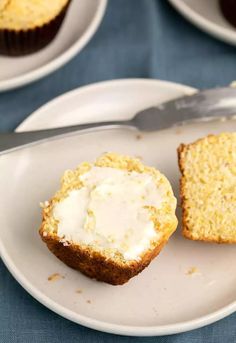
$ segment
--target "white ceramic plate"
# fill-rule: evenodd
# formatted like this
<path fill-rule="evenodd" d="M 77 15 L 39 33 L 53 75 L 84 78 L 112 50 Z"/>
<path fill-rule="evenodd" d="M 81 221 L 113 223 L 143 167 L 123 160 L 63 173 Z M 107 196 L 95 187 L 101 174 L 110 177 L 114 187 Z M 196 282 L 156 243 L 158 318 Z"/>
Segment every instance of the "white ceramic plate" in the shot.
<path fill-rule="evenodd" d="M 218 0 L 169 0 L 170 3 L 187 19 L 199 28 L 217 38 L 223 41 L 231 44 L 236 45 L 236 29 L 228 23 L 221 13 Z"/>
<path fill-rule="evenodd" d="M 32 82 L 45 76 L 54 71 L 62 66 L 75 56 L 89 41 L 97 29 L 103 17 L 106 8 L 107 0 L 73 0 L 67 14 L 62 26 L 57 36 L 48 46 L 36 53 L 22 57 L 7 57 L 0 55 L 0 91 L 3 91 L 15 88 Z"/>
<path fill-rule="evenodd" d="M 92 280 L 66 266 L 48 251 L 38 235 L 40 220 L 39 202 L 48 199 L 59 186 L 59 178 L 65 169 L 73 168 L 82 161 L 87 160 L 92 161 L 104 151 L 115 151 L 142 157 L 145 163 L 158 167 L 170 180 L 177 196 L 179 175 L 177 165 L 176 148 L 182 142 L 187 142 L 209 133 L 236 129 L 236 124 L 231 122 L 192 125 L 143 135 L 141 139 L 137 139 L 137 133 L 126 130 L 115 130 L 78 135 L 65 139 L 39 145 L 0 157 L 1 176 L 0 181 L 0 251 L 4 262 L 12 274 L 28 292 L 50 309 L 73 321 L 98 330 L 119 334 L 143 336 L 170 334 L 190 330 L 213 322 L 233 312 L 236 308 L 236 292 L 235 288 L 236 276 L 236 246 L 206 244 L 189 241 L 176 232 L 159 256 L 141 274 L 122 286 L 112 286 Z M 169 99 L 194 92 L 191 88 L 167 82 L 151 80 L 119 80 L 89 86 L 73 91 L 54 100 L 40 109 L 32 115 L 20 126 L 19 130 L 37 129 L 88 121 L 128 118 L 137 111 Z M 66 277 L 56 281 L 48 281 L 48 277 L 54 273 L 58 273 Z M 189 276 L 192 267 L 196 267 L 199 272 Z M 78 289 L 83 293 L 76 293 Z"/>

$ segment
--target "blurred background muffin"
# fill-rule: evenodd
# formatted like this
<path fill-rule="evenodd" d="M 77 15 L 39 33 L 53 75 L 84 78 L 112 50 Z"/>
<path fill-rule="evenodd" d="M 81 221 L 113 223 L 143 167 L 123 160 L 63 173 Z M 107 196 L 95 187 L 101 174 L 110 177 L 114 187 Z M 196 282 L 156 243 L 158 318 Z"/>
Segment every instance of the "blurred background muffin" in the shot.
<path fill-rule="evenodd" d="M 29 54 L 37 51 L 44 47 L 51 42 L 56 35 L 62 23 L 68 8 L 70 0 L 0 0 L 0 54 L 11 56 L 19 56 Z"/>
<path fill-rule="evenodd" d="M 235 27 L 236 27 L 236 0 L 220 0 L 220 7 L 222 12 L 224 16 L 228 21 L 229 23 Z"/>

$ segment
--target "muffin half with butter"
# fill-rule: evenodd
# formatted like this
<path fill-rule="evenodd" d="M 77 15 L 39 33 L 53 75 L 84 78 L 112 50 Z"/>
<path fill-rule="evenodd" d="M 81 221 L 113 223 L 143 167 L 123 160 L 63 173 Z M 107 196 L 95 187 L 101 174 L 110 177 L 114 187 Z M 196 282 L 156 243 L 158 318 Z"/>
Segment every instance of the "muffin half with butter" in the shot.
<path fill-rule="evenodd" d="M 68 170 L 63 174 L 61 188 L 50 201 L 43 204 L 43 220 L 39 231 L 42 238 L 52 252 L 61 260 L 69 266 L 80 271 L 89 277 L 115 285 L 123 284 L 143 270 L 161 250 L 177 226 L 177 220 L 175 214 L 176 200 L 169 182 L 158 170 L 145 166 L 137 159 L 112 153 L 103 154 L 94 164 L 84 162 L 74 170 Z"/>
<path fill-rule="evenodd" d="M 20 56 L 35 52 L 44 47 L 51 42 L 56 35 L 62 23 L 68 8 L 70 1 L 71 0 L 0 0 L 0 54 L 12 56 Z"/>

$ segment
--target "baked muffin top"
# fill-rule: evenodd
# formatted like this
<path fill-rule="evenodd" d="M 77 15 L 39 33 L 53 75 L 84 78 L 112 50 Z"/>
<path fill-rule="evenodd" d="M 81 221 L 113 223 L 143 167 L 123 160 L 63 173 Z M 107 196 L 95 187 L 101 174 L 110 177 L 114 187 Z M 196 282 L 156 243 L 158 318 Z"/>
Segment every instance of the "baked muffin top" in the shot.
<path fill-rule="evenodd" d="M 62 179 L 62 187 L 50 201 L 44 209 L 44 219 L 41 230 L 43 235 L 56 235 L 61 242 L 67 244 L 75 244 L 87 251 L 91 249 L 118 263 L 128 263 L 135 260 L 140 261 L 145 253 L 152 250 L 174 231 L 177 225 L 177 220 L 175 216 L 176 201 L 168 180 L 156 169 L 143 165 L 140 160 L 134 158 L 113 153 L 107 153 L 98 158 L 95 164 L 84 162 L 75 169 L 66 171 Z"/>
<path fill-rule="evenodd" d="M 17 30 L 25 30 L 32 29 L 36 27 L 41 26 L 49 22 L 56 17 L 69 1 L 70 0 L 0 0 L 0 29 Z"/>

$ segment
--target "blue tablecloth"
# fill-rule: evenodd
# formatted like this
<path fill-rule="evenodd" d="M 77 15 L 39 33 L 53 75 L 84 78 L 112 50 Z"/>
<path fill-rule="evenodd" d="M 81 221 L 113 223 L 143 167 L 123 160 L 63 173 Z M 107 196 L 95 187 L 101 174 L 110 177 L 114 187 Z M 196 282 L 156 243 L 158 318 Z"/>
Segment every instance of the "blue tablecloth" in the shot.
<path fill-rule="evenodd" d="M 199 88 L 213 87 L 217 85 L 226 85 L 236 78 L 236 48 L 217 41 L 194 27 L 177 14 L 165 0 L 110 0 L 105 17 L 101 26 L 92 40 L 84 50 L 69 63 L 58 71 L 40 81 L 20 89 L 0 94 L 0 130 L 13 129 L 29 114 L 43 104 L 60 94 L 82 85 L 108 79 L 138 77 L 164 79 L 182 83 Z M 94 331 L 75 324 L 55 314 L 33 299 L 11 276 L 1 261 L 0 264 L 0 343 L 21 342 L 25 343 L 88 342 L 143 342 L 175 343 L 182 342 L 191 343 L 206 342 L 211 343 L 230 342 L 236 342 L 236 314 L 207 327 L 190 332 L 166 337 L 139 338 L 115 336 Z"/>

